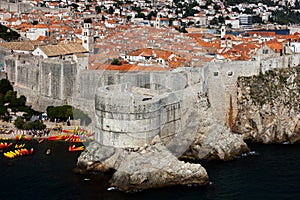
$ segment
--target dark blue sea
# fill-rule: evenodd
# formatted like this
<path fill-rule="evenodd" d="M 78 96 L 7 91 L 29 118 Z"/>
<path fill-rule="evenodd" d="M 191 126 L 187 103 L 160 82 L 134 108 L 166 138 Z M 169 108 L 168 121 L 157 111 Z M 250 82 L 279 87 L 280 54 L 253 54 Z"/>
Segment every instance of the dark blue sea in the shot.
<path fill-rule="evenodd" d="M 210 177 L 211 185 L 204 187 L 171 187 L 160 189 L 153 189 L 144 191 L 137 193 L 124 193 L 116 191 L 107 191 L 109 176 L 82 175 L 73 173 L 73 170 L 76 166 L 77 157 L 79 156 L 79 152 L 68 152 L 68 142 L 52 142 L 48 141 L 40 144 L 36 141 L 26 141 L 26 148 L 34 147 L 35 150 L 32 156 L 19 157 L 13 160 L 9 160 L 0 153 L 0 199 L 7 200 L 13 199 L 20 200 L 42 200 L 47 199 L 68 200 L 86 199 L 90 200 L 97 199 L 107 199 L 111 200 L 122 199 L 130 199 L 135 200 L 147 199 L 151 200 L 168 199 L 180 199 L 184 200 L 195 199 L 207 200 L 210 199 L 227 200 L 240 199 L 273 199 L 300 199 L 300 144 L 288 145 L 270 145 L 254 144 L 250 145 L 251 149 L 255 154 L 250 156 L 238 158 L 236 160 L 228 162 L 208 162 L 202 163 L 207 170 Z M 50 148 L 52 154 L 46 155 L 45 151 Z"/>

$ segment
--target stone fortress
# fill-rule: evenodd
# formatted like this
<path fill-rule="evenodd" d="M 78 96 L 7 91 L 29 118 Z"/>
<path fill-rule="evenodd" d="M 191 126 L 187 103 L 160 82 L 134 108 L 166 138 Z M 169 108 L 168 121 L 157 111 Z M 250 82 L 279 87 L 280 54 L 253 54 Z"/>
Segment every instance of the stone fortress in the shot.
<path fill-rule="evenodd" d="M 96 93 L 96 128 L 99 133 L 96 140 L 103 144 L 121 147 L 138 146 L 142 146 L 145 144 L 149 144 L 156 135 L 159 135 L 162 140 L 167 143 L 176 135 L 182 131 L 182 124 L 183 110 L 188 109 L 183 105 L 183 100 L 185 88 L 196 84 L 198 92 L 202 93 L 206 88 L 203 84 L 203 73 L 200 69 L 180 71 L 178 72 L 126 73 L 126 77 L 122 77 L 123 80 L 114 85 L 100 87 Z M 140 82 L 130 81 L 137 78 Z"/>
<path fill-rule="evenodd" d="M 8 79 L 12 82 L 19 95 L 25 95 L 29 103 L 36 109 L 43 111 L 50 105 L 60 105 L 67 104 L 77 107 L 91 116 L 93 120 L 92 127 L 96 132 L 95 140 L 101 144 L 119 147 L 134 147 L 149 144 L 153 138 L 158 134 L 165 143 L 170 142 L 175 135 L 183 131 L 186 124 L 187 112 L 189 105 L 188 100 L 194 98 L 198 95 L 207 95 L 210 103 L 213 117 L 221 123 L 231 127 L 237 114 L 237 91 L 236 84 L 238 76 L 248 76 L 257 75 L 271 69 L 300 65 L 300 54 L 286 54 L 269 56 L 259 55 L 251 61 L 219 62 L 200 64 L 195 63 L 191 66 L 178 68 L 172 71 L 162 72 L 147 71 L 130 72 L 107 70 L 87 70 L 88 56 L 69 55 L 57 58 L 45 58 L 22 53 L 12 53 L 0 48 L 0 63 L 4 63 Z"/>

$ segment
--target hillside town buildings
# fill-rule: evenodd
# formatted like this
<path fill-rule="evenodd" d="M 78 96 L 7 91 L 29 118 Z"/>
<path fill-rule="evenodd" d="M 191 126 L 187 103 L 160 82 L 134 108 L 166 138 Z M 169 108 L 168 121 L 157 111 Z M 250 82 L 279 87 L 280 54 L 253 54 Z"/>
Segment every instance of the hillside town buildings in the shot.
<path fill-rule="evenodd" d="M 82 109 L 92 116 L 96 116 L 96 126 L 100 130 L 96 140 L 104 144 L 127 146 L 135 142 L 134 147 L 150 141 L 155 135 L 163 133 L 163 137 L 170 138 L 179 131 L 187 116 L 183 117 L 189 107 L 188 101 L 209 92 L 208 97 L 213 109 L 213 116 L 230 127 L 236 114 L 236 81 L 239 76 L 255 75 L 273 68 L 299 65 L 300 37 L 296 27 L 280 26 L 274 23 L 270 24 L 271 11 L 282 8 L 283 4 L 270 5 L 241 3 L 233 6 L 221 1 L 197 1 L 92 1 L 30 1 L 13 3 L 1 1 L 0 20 L 2 24 L 19 33 L 21 37 L 15 42 L 0 41 L 0 70 L 6 72 L 19 94 L 25 95 L 32 104 L 41 109 L 49 105 L 69 104 Z M 127 134 L 128 130 L 141 136 L 135 139 Z M 266 25 L 271 25 L 272 29 L 265 29 Z M 142 119 L 145 126 L 139 125 Z M 253 13 L 249 14 L 249 7 Z M 265 23 L 261 28 L 259 24 Z"/>

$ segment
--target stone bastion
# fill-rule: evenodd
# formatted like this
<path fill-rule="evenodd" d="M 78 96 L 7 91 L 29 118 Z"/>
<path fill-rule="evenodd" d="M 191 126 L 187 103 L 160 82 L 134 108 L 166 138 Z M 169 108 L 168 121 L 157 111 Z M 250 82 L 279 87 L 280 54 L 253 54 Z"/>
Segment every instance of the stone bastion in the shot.
<path fill-rule="evenodd" d="M 167 144 L 181 129 L 181 106 L 182 100 L 180 95 L 181 91 L 169 92 L 165 90 L 156 90 L 131 86 L 127 83 L 100 87 L 96 95 L 95 105 L 96 113 L 96 123 L 97 141 L 104 145 L 110 145 L 116 147 L 136 147 L 145 145 L 150 143 L 155 136 L 159 135 L 162 140 Z"/>

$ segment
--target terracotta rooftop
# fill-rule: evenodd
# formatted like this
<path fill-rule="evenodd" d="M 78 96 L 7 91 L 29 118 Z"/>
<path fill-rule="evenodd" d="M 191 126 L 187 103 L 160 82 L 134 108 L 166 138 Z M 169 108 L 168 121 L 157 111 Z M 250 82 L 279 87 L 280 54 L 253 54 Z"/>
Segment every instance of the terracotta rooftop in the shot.
<path fill-rule="evenodd" d="M 24 51 L 31 51 L 35 50 L 35 48 L 39 45 L 43 44 L 42 42 L 38 41 L 24 41 L 20 42 L 8 42 L 0 43 L 0 46 L 6 49 L 12 50 L 11 49 L 15 50 Z"/>
<path fill-rule="evenodd" d="M 90 70 L 109 70 L 126 71 L 167 71 L 171 69 L 169 68 L 156 67 L 150 66 L 143 66 L 127 64 L 118 65 L 106 64 L 93 64 L 95 65 L 91 65 L 87 68 Z"/>
<path fill-rule="evenodd" d="M 64 44 L 54 45 L 40 46 L 39 48 L 49 57 L 57 56 L 61 55 L 65 55 L 79 53 L 87 53 L 88 51 L 80 44 L 74 43 L 70 43 L 72 44 Z"/>

